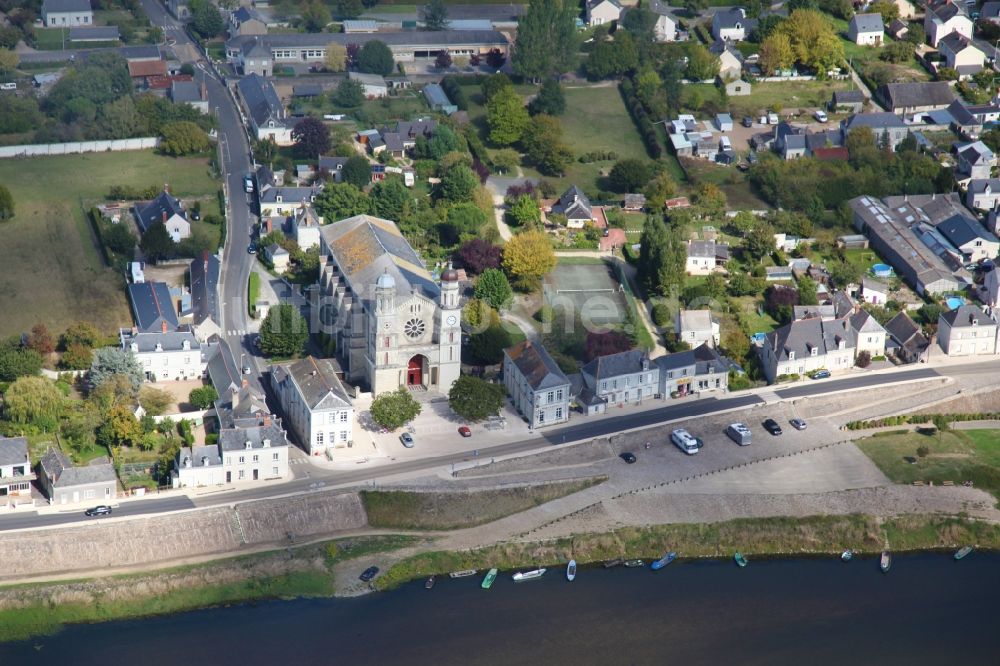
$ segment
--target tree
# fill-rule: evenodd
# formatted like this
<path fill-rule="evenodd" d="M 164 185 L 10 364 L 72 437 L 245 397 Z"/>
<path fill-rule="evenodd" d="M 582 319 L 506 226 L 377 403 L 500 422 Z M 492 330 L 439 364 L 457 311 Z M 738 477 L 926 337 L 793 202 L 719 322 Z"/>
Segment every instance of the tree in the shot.
<path fill-rule="evenodd" d="M 512 345 L 512 339 L 509 332 L 500 324 L 496 313 L 491 311 L 490 315 L 492 322 L 482 331 L 471 335 L 468 343 L 463 349 L 464 361 L 474 365 L 494 365 L 501 362 L 504 350 Z"/>
<path fill-rule="evenodd" d="M 772 74 L 777 71 L 788 69 L 794 64 L 795 56 L 790 39 L 785 33 L 776 31 L 762 41 L 760 49 L 760 64 L 763 71 L 767 74 Z"/>
<path fill-rule="evenodd" d="M 620 31 L 612 42 L 602 38 L 595 46 L 586 63 L 586 71 L 589 79 L 593 80 L 622 75 L 634 70 L 638 65 L 638 51 L 630 34 L 625 31 Z"/>
<path fill-rule="evenodd" d="M 610 331 L 602 333 L 597 333 L 592 331 L 587 333 L 585 345 L 585 360 L 588 362 L 596 358 L 631 350 L 634 346 L 631 339 L 623 333 L 616 331 Z"/>
<path fill-rule="evenodd" d="M 213 386 L 208 385 L 202 387 L 196 388 L 191 391 L 189 395 L 189 402 L 198 409 L 207 409 L 211 407 L 220 396 Z"/>
<path fill-rule="evenodd" d="M 549 175 L 561 175 L 573 158 L 573 154 L 563 137 L 563 129 L 561 123 L 555 118 L 542 113 L 531 118 L 521 142 L 529 160 L 537 166 L 539 170 Z"/>
<path fill-rule="evenodd" d="M 477 422 L 498 414 L 505 402 L 505 391 L 503 385 L 489 382 L 477 377 L 463 375 L 456 380 L 449 392 L 449 405 L 454 412 L 467 421 L 472 422 Z"/>
<path fill-rule="evenodd" d="M 395 430 L 409 422 L 421 413 L 421 405 L 405 387 L 399 387 L 396 391 L 380 393 L 373 401 L 370 408 L 371 417 L 378 425 L 390 430 Z"/>
<path fill-rule="evenodd" d="M 721 217 L 725 212 L 727 201 L 725 193 L 720 187 L 711 182 L 707 182 L 700 185 L 695 196 L 695 202 L 703 215 L 707 217 Z"/>
<path fill-rule="evenodd" d="M 426 29 L 430 31 L 439 31 L 448 29 L 449 24 L 447 7 L 444 0 L 431 0 L 424 8 L 424 21 Z"/>
<path fill-rule="evenodd" d="M 501 264 L 501 248 L 485 240 L 477 238 L 465 242 L 460 248 L 457 255 L 460 265 L 473 275 L 478 275 L 491 268 L 499 268 Z"/>
<path fill-rule="evenodd" d="M 4 185 L 0 183 L 0 221 L 8 220 L 13 218 L 15 213 L 15 205 L 13 197 L 9 189 Z"/>
<path fill-rule="evenodd" d="M 868 350 L 864 350 L 859 352 L 856 358 L 855 365 L 860 368 L 867 368 L 871 364 L 872 360 L 871 354 Z"/>
<path fill-rule="evenodd" d="M 529 3 L 527 13 L 519 20 L 517 40 L 513 58 L 513 66 L 516 73 L 528 79 L 537 80 L 555 74 L 560 74 L 572 68 L 578 50 L 575 22 L 579 9 L 576 3 L 565 0 L 534 0 Z"/>
<path fill-rule="evenodd" d="M 773 227 L 767 223 L 761 223 L 748 233 L 744 241 L 744 247 L 748 254 L 757 261 L 771 253 L 776 249 Z"/>
<path fill-rule="evenodd" d="M 788 37 L 796 61 L 808 67 L 824 73 L 830 69 L 839 66 L 845 61 L 843 44 L 829 20 L 818 11 L 810 9 L 796 9 L 778 27 L 775 32 L 784 34 Z"/>
<path fill-rule="evenodd" d="M 14 71 L 20 63 L 19 55 L 15 51 L 5 48 L 0 48 L 0 74 L 7 74 Z"/>
<path fill-rule="evenodd" d="M 260 163 L 269 164 L 274 160 L 277 155 L 277 145 L 273 138 L 268 137 L 262 140 L 255 140 L 253 146 L 253 153 L 255 157 Z"/>
<path fill-rule="evenodd" d="M 507 148 L 503 148 L 492 152 L 491 157 L 491 161 L 494 168 L 500 173 L 504 173 L 513 172 L 520 163 L 520 154 L 515 150 Z"/>
<path fill-rule="evenodd" d="M 640 240 L 640 249 L 637 264 L 637 277 L 640 283 L 646 291 L 651 293 L 660 291 L 659 276 L 659 269 L 666 251 L 666 229 L 660 217 L 655 215 L 648 215 L 645 220 Z"/>
<path fill-rule="evenodd" d="M 344 165 L 341 175 L 342 183 L 351 184 L 361 190 L 371 183 L 371 165 L 367 159 L 359 155 L 352 155 Z"/>
<path fill-rule="evenodd" d="M 896 3 L 889 0 L 877 0 L 866 9 L 866 12 L 873 13 L 877 13 L 881 14 L 884 26 L 887 26 L 899 17 L 899 8 Z"/>
<path fill-rule="evenodd" d="M 677 229 L 667 230 L 665 242 L 660 264 L 657 271 L 657 280 L 661 294 L 667 295 L 674 291 L 680 292 L 684 287 L 686 276 L 686 264 L 687 258 L 685 241 Z"/>
<path fill-rule="evenodd" d="M 105 226 L 102 236 L 104 242 L 108 249 L 115 253 L 131 258 L 134 249 L 136 245 L 137 240 L 126 224 L 114 224 Z"/>
<path fill-rule="evenodd" d="M 138 442 L 142 435 L 142 430 L 139 422 L 129 407 L 123 404 L 119 404 L 112 407 L 105 416 L 104 421 L 97 431 L 97 440 L 99 444 L 109 448 L 117 446 L 129 446 Z"/>
<path fill-rule="evenodd" d="M 171 156 L 180 156 L 205 152 L 210 148 L 210 141 L 204 130 L 192 121 L 178 121 L 165 124 L 162 130 L 162 140 L 159 147 L 160 151 Z"/>
<path fill-rule="evenodd" d="M 701 81 L 713 79 L 718 75 L 720 66 L 720 61 L 718 57 L 713 54 L 704 46 L 694 41 L 687 50 L 688 58 L 688 63 L 686 71 L 688 78 L 697 81 Z"/>
<path fill-rule="evenodd" d="M 544 81 L 538 93 L 528 106 L 529 113 L 532 115 L 545 114 L 551 116 L 558 116 L 565 112 L 566 104 L 564 92 L 558 80 L 553 78 L 549 78 Z"/>
<path fill-rule="evenodd" d="M 446 171 L 442 177 L 439 186 L 440 195 L 446 201 L 454 203 L 470 201 L 475 190 L 479 184 L 479 180 L 469 167 L 462 164 L 456 164 Z"/>
<path fill-rule="evenodd" d="M 629 10 L 622 15 L 619 25 L 635 37 L 636 42 L 643 44 L 649 44 L 653 42 L 655 38 L 655 25 L 658 18 L 645 4 L 629 8 Z"/>
<path fill-rule="evenodd" d="M 508 216 L 520 227 L 527 226 L 539 223 L 541 220 L 541 213 L 538 202 L 531 195 L 519 195 L 508 207 Z"/>
<path fill-rule="evenodd" d="M 163 414 L 169 406 L 173 404 L 174 398 L 172 394 L 167 391 L 154 388 L 151 386 L 144 386 L 140 388 L 138 399 L 140 405 L 148 416 L 158 416 Z"/>
<path fill-rule="evenodd" d="M 162 221 L 157 221 L 149 227 L 143 236 L 140 242 L 140 248 L 145 255 L 147 260 L 154 263 L 158 260 L 173 257 L 177 252 L 177 247 Z"/>
<path fill-rule="evenodd" d="M 439 125 L 430 141 L 421 136 L 417 138 L 417 146 L 415 150 L 418 157 L 440 161 L 446 154 L 457 152 L 464 152 L 466 148 L 464 143 L 457 133 L 448 126 Z"/>
<path fill-rule="evenodd" d="M 38 352 L 30 348 L 22 347 L 18 341 L 15 345 L 8 341 L 0 345 L 0 381 L 5 382 L 13 381 L 19 377 L 38 375 L 42 367 L 42 357 Z"/>
<path fill-rule="evenodd" d="M 48 431 L 54 431 L 58 425 L 58 420 L 65 399 L 53 382 L 43 377 L 20 377 L 9 385 L 3 394 L 3 412 L 6 419 L 17 424 L 31 424 Z"/>
<path fill-rule="evenodd" d="M 94 325 L 85 321 L 77 321 L 67 327 L 60 339 L 60 346 L 65 350 L 70 346 L 76 344 L 82 345 L 91 348 L 95 347 L 104 338 Z"/>
<path fill-rule="evenodd" d="M 503 249 L 502 262 L 503 268 L 513 279 L 521 289 L 534 287 L 540 278 L 552 270 L 557 262 L 549 237 L 545 232 L 537 230 L 530 230 L 515 236 L 507 242 Z"/>
<path fill-rule="evenodd" d="M 55 347 L 55 341 L 44 323 L 39 322 L 32 327 L 27 346 L 42 356 L 46 356 L 54 351 Z"/>
<path fill-rule="evenodd" d="M 369 198 L 353 184 L 345 182 L 341 183 L 328 183 L 317 196 L 314 205 L 317 212 L 328 222 L 333 222 L 357 215 L 369 213 L 371 209 Z"/>
<path fill-rule="evenodd" d="M 453 65 L 453 60 L 447 49 L 442 49 L 437 55 L 435 61 L 435 67 L 442 70 L 449 69 Z"/>
<path fill-rule="evenodd" d="M 798 290 L 793 288 L 781 285 L 773 285 L 767 288 L 764 295 L 764 306 L 766 311 L 777 321 L 782 324 L 790 322 L 792 318 L 794 306 L 800 305 L 799 294 Z"/>
<path fill-rule="evenodd" d="M 223 19 L 219 10 L 210 0 L 194 0 L 188 4 L 191 11 L 192 19 L 191 25 L 194 31 L 203 39 L 209 39 L 217 35 L 222 32 L 225 26 Z"/>
<path fill-rule="evenodd" d="M 508 76 L 503 73 L 498 73 L 484 77 L 480 85 L 484 99 L 488 102 L 492 99 L 495 94 L 507 88 L 513 88 L 513 84 Z"/>
<path fill-rule="evenodd" d="M 490 129 L 489 138 L 492 143 L 503 146 L 518 142 L 521 138 L 530 121 L 529 115 L 524 106 L 521 98 L 512 87 L 504 87 L 494 93 L 487 103 L 487 121 Z"/>
<path fill-rule="evenodd" d="M 326 54 L 324 58 L 324 67 L 327 71 L 334 72 L 346 71 L 348 58 L 347 48 L 343 45 L 331 43 L 326 46 Z"/>
<path fill-rule="evenodd" d="M 115 376 L 121 376 L 125 378 L 132 390 L 132 396 L 137 395 L 144 378 L 144 372 L 137 359 L 130 351 L 115 347 L 104 347 L 94 351 L 93 360 L 88 375 L 88 381 L 92 390 L 97 388 Z"/>
<path fill-rule="evenodd" d="M 684 0 L 681 4 L 688 12 L 695 14 L 700 12 L 707 8 L 708 4 L 708 0 Z"/>
<path fill-rule="evenodd" d="M 364 90 L 362 84 L 357 81 L 349 79 L 344 79 L 332 94 L 332 98 L 335 104 L 340 107 L 351 108 L 360 106 L 365 100 Z"/>
<path fill-rule="evenodd" d="M 329 128 L 319 119 L 311 116 L 301 120 L 292 130 L 292 139 L 294 140 L 296 153 L 301 157 L 313 159 L 330 151 L 331 143 Z"/>
<path fill-rule="evenodd" d="M 797 287 L 799 294 L 799 305 L 818 305 L 817 288 L 817 283 L 807 276 L 804 276 L 797 281 Z"/>
<path fill-rule="evenodd" d="M 306 31 L 310 33 L 317 33 L 322 32 L 329 23 L 331 19 L 330 12 L 323 3 L 318 0 L 314 0 L 306 4 L 301 13 L 302 24 Z"/>
<path fill-rule="evenodd" d="M 412 194 L 399 177 L 389 177 L 373 186 L 370 195 L 370 207 L 373 215 L 387 219 L 398 220 L 404 217 L 412 200 Z"/>
<path fill-rule="evenodd" d="M 359 71 L 365 73 L 378 74 L 384 76 L 391 74 L 394 67 L 394 59 L 391 51 L 385 43 L 378 40 L 372 40 L 365 43 L 358 52 L 356 60 Z"/>
<path fill-rule="evenodd" d="M 293 357 L 302 353 L 309 336 L 307 323 L 294 305 L 283 303 L 271 308 L 261 325 L 259 337 L 261 350 L 269 356 Z"/>
<path fill-rule="evenodd" d="M 509 307 L 513 298 L 513 291 L 505 274 L 499 269 L 492 268 L 484 271 L 479 277 L 476 282 L 474 294 L 476 298 L 487 303 L 495 310 L 502 311 Z"/>
<path fill-rule="evenodd" d="M 652 169 L 651 165 L 645 161 L 631 158 L 618 161 L 612 168 L 608 176 L 611 186 L 616 192 L 625 193 L 636 192 L 649 181 Z"/>
<path fill-rule="evenodd" d="M 506 56 L 500 49 L 494 48 L 487 52 L 486 61 L 488 67 L 494 70 L 500 70 L 506 62 Z"/>

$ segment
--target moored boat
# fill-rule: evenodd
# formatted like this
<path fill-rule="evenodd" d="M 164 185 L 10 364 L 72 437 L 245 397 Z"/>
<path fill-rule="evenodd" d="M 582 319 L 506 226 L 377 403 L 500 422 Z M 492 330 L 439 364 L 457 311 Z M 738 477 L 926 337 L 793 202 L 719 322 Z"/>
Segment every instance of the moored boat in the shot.
<path fill-rule="evenodd" d="M 629 568 L 644 567 L 644 561 L 640 559 L 632 559 L 624 561 L 624 566 Z"/>
<path fill-rule="evenodd" d="M 452 572 L 448 575 L 452 578 L 459 578 L 472 576 L 477 573 L 477 569 L 469 569 L 467 570 L 463 570 Z"/>
<path fill-rule="evenodd" d="M 658 560 L 654 561 L 651 565 L 651 569 L 655 571 L 663 568 L 671 563 L 675 559 L 677 555 L 675 551 L 670 551 L 664 555 L 664 557 Z"/>
<path fill-rule="evenodd" d="M 956 561 L 962 559 L 968 555 L 974 550 L 973 546 L 964 546 L 954 553 L 954 558 Z"/>
<path fill-rule="evenodd" d="M 624 560 L 620 558 L 615 558 L 617 559 L 608 560 L 603 563 L 603 568 L 607 569 L 616 567 L 620 566 L 624 564 Z"/>
<path fill-rule="evenodd" d="M 490 589 L 494 582 L 497 576 L 498 572 L 497 568 L 491 568 L 486 575 L 483 580 L 481 584 L 482 589 Z"/>
<path fill-rule="evenodd" d="M 512 577 L 515 582 L 520 582 L 537 579 L 543 576 L 546 572 L 546 568 L 540 568 L 528 571 L 515 573 Z"/>
<path fill-rule="evenodd" d="M 853 556 L 853 552 L 851 549 L 847 549 L 842 552 L 840 557 L 842 561 L 847 562 L 852 560 Z"/>
<path fill-rule="evenodd" d="M 885 573 L 889 571 L 891 564 L 891 556 L 889 551 L 883 551 L 881 555 L 880 562 L 880 568 L 883 573 Z"/>
<path fill-rule="evenodd" d="M 575 559 L 569 560 L 566 570 L 566 576 L 567 580 L 571 582 L 575 579 L 577 572 L 577 565 Z"/>
<path fill-rule="evenodd" d="M 433 575 L 429 577 L 425 583 L 425 589 L 432 589 L 434 586 L 436 582 L 436 577 Z"/>
<path fill-rule="evenodd" d="M 742 568 L 747 566 L 748 562 L 747 558 L 739 552 L 736 552 L 734 556 L 734 560 L 737 565 Z"/>

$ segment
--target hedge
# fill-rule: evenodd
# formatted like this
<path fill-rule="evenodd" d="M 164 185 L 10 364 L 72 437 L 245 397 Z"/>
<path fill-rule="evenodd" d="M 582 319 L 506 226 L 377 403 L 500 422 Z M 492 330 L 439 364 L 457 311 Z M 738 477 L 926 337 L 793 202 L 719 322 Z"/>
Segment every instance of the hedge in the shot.
<path fill-rule="evenodd" d="M 634 95 L 634 85 L 631 79 L 625 78 L 619 85 L 619 90 L 630 116 L 635 124 L 650 157 L 657 160 L 662 154 L 662 148 L 655 128 L 640 100 Z"/>
<path fill-rule="evenodd" d="M 908 414 L 891 416 L 878 419 L 855 421 L 847 423 L 845 427 L 849 430 L 859 430 L 911 424 L 921 425 L 933 423 L 937 425 L 958 422 L 988 420 L 1000 420 L 1000 412 L 980 412 L 972 413 L 926 414 Z"/>

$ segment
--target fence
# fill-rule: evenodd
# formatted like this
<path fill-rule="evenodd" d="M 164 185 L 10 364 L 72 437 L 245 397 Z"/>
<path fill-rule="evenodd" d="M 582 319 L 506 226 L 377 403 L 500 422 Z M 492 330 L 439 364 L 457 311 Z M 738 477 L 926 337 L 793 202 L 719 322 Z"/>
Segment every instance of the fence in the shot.
<path fill-rule="evenodd" d="M 5 146 L 0 148 L 0 158 L 25 157 L 76 154 L 91 152 L 96 152 L 140 150 L 154 148 L 159 145 L 160 139 L 156 137 L 139 138 L 116 140 L 107 140 L 44 144 Z"/>

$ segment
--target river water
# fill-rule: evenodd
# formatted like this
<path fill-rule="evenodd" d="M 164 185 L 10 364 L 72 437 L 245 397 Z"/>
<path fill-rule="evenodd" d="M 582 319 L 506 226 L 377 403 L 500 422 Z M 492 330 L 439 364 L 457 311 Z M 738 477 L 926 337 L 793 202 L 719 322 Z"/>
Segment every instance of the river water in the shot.
<path fill-rule="evenodd" d="M 1000 664 L 1000 555 L 977 552 L 958 563 L 943 553 L 895 557 L 890 574 L 880 574 L 876 560 L 754 560 L 743 570 L 728 562 L 676 562 L 658 573 L 645 569 L 582 569 L 573 584 L 551 568 L 543 579 L 515 585 L 503 574 L 490 592 L 479 589 L 480 578 L 442 579 L 428 592 L 420 580 L 393 591 L 349 600 L 301 600 L 219 608 L 141 620 L 73 626 L 55 636 L 0 646 L 0 664 L 64 664 L 68 666 L 124 664 L 201 666 L 349 664 L 664 664 L 683 659 L 683 665 L 718 664 L 942 664 L 947 663 Z"/>

